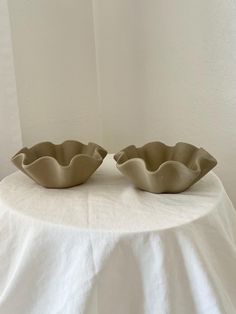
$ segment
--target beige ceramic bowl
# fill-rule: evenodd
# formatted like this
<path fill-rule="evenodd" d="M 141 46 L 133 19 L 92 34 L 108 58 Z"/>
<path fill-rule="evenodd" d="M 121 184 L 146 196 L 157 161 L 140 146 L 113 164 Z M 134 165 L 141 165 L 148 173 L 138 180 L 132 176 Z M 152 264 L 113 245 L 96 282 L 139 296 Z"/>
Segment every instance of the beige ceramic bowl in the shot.
<path fill-rule="evenodd" d="M 117 167 L 122 174 L 123 174 L 139 188 L 154 193 L 178 193 L 183 192 L 199 180 L 217 165 L 217 160 L 202 148 L 198 148 L 189 144 L 181 142 L 172 147 L 160 142 L 151 142 L 141 147 L 136 147 L 132 145 L 125 148 L 113 156 L 117 163 Z"/>
<path fill-rule="evenodd" d="M 94 172 L 101 164 L 107 153 L 102 147 L 94 143 L 90 143 L 86 145 L 76 141 L 69 140 L 57 145 L 50 142 L 42 142 L 30 148 L 25 147 L 12 157 L 12 161 L 16 167 L 36 182 L 41 185 L 48 188 L 63 188 L 70 187 L 84 183 Z"/>

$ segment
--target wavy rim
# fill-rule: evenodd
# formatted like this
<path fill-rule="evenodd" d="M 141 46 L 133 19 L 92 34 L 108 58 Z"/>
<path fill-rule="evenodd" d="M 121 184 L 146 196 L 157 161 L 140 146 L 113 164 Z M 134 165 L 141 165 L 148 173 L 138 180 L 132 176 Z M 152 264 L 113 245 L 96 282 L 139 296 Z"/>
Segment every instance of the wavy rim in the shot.
<path fill-rule="evenodd" d="M 19 157 L 23 158 L 22 159 L 21 164 L 24 168 L 27 168 L 42 160 L 47 159 L 51 159 L 57 163 L 60 167 L 65 168 L 69 168 L 74 161 L 76 159 L 80 157 L 86 157 L 90 159 L 96 160 L 100 162 L 102 162 L 105 157 L 106 157 L 107 153 L 107 152 L 104 148 L 97 144 L 92 142 L 88 142 L 88 144 L 85 144 L 79 141 L 73 140 L 66 140 L 59 144 L 54 144 L 53 142 L 49 141 L 40 142 L 34 145 L 29 148 L 28 147 L 24 147 L 14 155 L 11 159 L 11 161 L 15 161 L 13 160 Z M 36 159 L 30 163 L 25 163 L 25 158 L 26 160 L 27 155 L 26 153 L 21 151 L 26 149 L 31 150 L 40 145 L 45 144 L 49 144 L 55 146 L 53 147 L 63 146 L 63 145 L 68 142 L 73 142 L 79 144 L 80 144 L 84 147 L 91 145 L 91 144 L 95 146 L 95 150 L 93 156 L 83 153 L 79 153 L 73 156 L 70 161 L 67 165 L 62 165 L 55 157 L 49 156 L 48 155 L 42 156 Z"/>
<path fill-rule="evenodd" d="M 190 171 L 194 174 L 199 173 L 201 173 L 201 169 L 199 162 L 202 158 L 198 159 L 195 163 L 196 165 L 196 169 L 189 168 L 187 165 L 179 161 L 169 160 L 165 161 L 159 165 L 159 166 L 156 170 L 152 171 L 147 168 L 147 166 L 146 162 L 143 158 L 139 157 L 134 157 L 122 162 L 120 160 L 124 155 L 125 154 L 125 150 L 130 147 L 133 147 L 137 149 L 141 149 L 151 144 L 156 143 L 160 144 L 166 147 L 167 148 L 174 148 L 179 144 L 184 144 L 189 146 L 197 150 L 200 150 L 204 152 L 208 158 L 209 159 L 213 162 L 214 162 L 214 166 L 211 169 L 215 167 L 217 164 L 217 160 L 209 153 L 203 148 L 201 146 L 200 148 L 194 145 L 188 143 L 182 142 L 177 142 L 175 145 L 171 146 L 159 141 L 154 141 L 152 142 L 146 143 L 145 145 L 138 147 L 134 145 L 130 145 L 126 147 L 114 155 L 113 157 L 117 163 L 116 164 L 117 168 L 119 168 L 126 164 L 131 163 L 134 161 L 142 162 L 143 165 L 146 172 L 153 175 L 160 171 L 161 168 L 167 165 L 172 165 L 176 164 L 184 167 Z"/>

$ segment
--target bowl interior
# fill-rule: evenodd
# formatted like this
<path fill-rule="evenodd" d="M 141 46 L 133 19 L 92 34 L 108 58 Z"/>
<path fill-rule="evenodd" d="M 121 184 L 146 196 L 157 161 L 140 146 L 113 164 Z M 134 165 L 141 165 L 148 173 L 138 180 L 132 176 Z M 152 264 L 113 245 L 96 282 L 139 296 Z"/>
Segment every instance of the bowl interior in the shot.
<path fill-rule="evenodd" d="M 162 164 L 169 161 L 176 161 L 184 164 L 190 169 L 194 170 L 196 166 L 196 162 L 197 158 L 203 155 L 208 158 L 214 158 L 209 155 L 206 151 L 200 148 L 200 149 L 192 145 L 180 142 L 173 146 L 167 146 L 160 142 L 153 142 L 147 144 L 142 147 L 129 146 L 124 150 L 125 154 L 123 154 L 119 160 L 120 164 L 128 160 L 135 158 L 140 158 L 144 160 L 146 165 L 147 170 L 152 171 L 156 171 L 160 166 Z"/>
<path fill-rule="evenodd" d="M 31 163 L 40 158 L 45 156 L 52 157 L 56 159 L 60 165 L 64 166 L 68 165 L 73 157 L 78 154 L 82 154 L 90 156 L 93 156 L 98 146 L 94 144 L 90 143 L 86 145 L 76 141 L 66 141 L 63 143 L 58 145 L 48 142 L 41 143 L 34 146 L 29 149 L 25 148 L 20 152 L 26 153 L 24 163 L 26 165 Z"/>

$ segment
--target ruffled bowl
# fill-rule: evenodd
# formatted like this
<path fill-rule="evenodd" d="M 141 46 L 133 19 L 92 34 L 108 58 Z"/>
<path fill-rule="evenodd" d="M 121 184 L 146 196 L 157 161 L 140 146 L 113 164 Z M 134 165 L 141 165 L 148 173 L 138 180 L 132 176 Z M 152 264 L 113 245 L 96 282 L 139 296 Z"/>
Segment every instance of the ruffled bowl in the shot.
<path fill-rule="evenodd" d="M 202 148 L 198 148 L 190 144 L 180 142 L 172 147 L 160 142 L 151 142 L 141 147 L 129 146 L 114 155 L 114 158 L 117 162 L 117 167 L 122 174 L 123 174 L 139 188 L 154 193 L 179 193 L 186 190 L 198 181 L 212 169 L 216 166 L 217 162 L 215 158 Z"/>
<path fill-rule="evenodd" d="M 65 188 L 75 186 L 84 183 L 95 171 L 102 163 L 107 153 L 102 147 L 94 143 L 90 143 L 87 145 L 77 141 L 69 140 L 58 145 L 48 142 L 42 142 L 30 148 L 25 147 L 15 154 L 11 159 L 15 166 L 36 182 L 41 185 L 48 188 Z"/>

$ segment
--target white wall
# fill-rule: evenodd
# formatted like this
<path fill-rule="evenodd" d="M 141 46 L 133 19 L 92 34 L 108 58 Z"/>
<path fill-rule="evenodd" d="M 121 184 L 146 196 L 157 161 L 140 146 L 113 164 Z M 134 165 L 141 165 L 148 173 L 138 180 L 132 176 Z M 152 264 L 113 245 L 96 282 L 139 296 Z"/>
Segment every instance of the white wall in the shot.
<path fill-rule="evenodd" d="M 236 7 L 233 1 L 201 0 L 92 0 L 41 0 L 35 1 L 9 0 L 12 29 L 19 100 L 24 144 L 29 145 L 40 140 L 49 139 L 59 142 L 66 138 L 75 138 L 85 141 L 91 140 L 99 142 L 113 152 L 131 143 L 142 144 L 151 140 L 161 140 L 171 144 L 181 140 L 204 147 L 218 159 L 219 164 L 216 170 L 225 184 L 227 191 L 236 204 L 236 165 Z"/>
<path fill-rule="evenodd" d="M 60 142 L 65 139 L 72 138 L 80 138 L 83 142 L 88 140 L 101 141 L 101 128 L 98 113 L 97 80 L 96 74 L 92 7 L 91 1 L 71 0 L 39 0 L 35 1 L 17 0 L 8 0 L 15 56 L 16 76 L 24 145 L 29 145 L 42 140 L 50 140 Z"/>
<path fill-rule="evenodd" d="M 20 149 L 22 145 L 19 112 L 17 104 L 17 97 L 15 76 L 13 56 L 9 20 L 7 1 L 3 0 L 0 0 L 0 180 L 7 175 L 15 170 L 15 168 L 11 162 L 10 159 L 16 151 Z"/>

